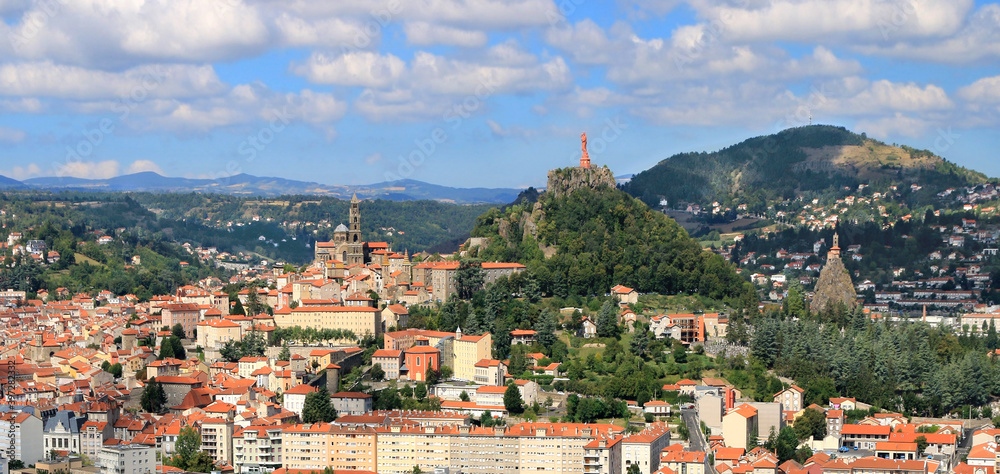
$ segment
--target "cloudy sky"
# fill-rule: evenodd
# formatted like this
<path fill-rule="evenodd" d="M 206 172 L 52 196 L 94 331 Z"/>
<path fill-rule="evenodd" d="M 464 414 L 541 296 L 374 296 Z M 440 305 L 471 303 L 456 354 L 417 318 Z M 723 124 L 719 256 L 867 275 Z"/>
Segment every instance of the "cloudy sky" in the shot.
<path fill-rule="evenodd" d="M 217 178 L 242 173 L 341 184 L 362 184 L 406 177 L 446 185 L 510 187 L 544 184 L 545 171 L 579 159 L 579 132 L 588 131 L 592 159 L 620 174 L 638 172 L 677 152 L 719 149 L 743 139 L 809 123 L 836 123 L 890 142 L 927 148 L 959 164 L 1000 176 L 1000 5 L 976 0 L 165 0 L 0 0 L 0 173 L 19 179 L 41 176 L 107 177 L 149 169 L 170 176 Z"/>

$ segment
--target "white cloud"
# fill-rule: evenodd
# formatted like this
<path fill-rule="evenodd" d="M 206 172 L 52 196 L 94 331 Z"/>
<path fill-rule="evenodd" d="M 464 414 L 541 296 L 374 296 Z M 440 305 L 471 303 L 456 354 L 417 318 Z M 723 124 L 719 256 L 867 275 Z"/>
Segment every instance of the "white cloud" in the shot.
<path fill-rule="evenodd" d="M 463 28 L 506 29 L 540 26 L 551 24 L 561 18 L 561 12 L 552 0 L 406 0 L 403 14 L 406 18 L 421 20 L 433 23 L 442 23 Z"/>
<path fill-rule="evenodd" d="M 366 30 L 363 24 L 356 20 L 336 17 L 315 19 L 310 21 L 287 13 L 282 13 L 275 20 L 275 26 L 283 44 L 291 46 L 323 46 L 333 48 L 366 49 L 376 46 L 381 38 L 381 29 Z"/>
<path fill-rule="evenodd" d="M 56 167 L 55 172 L 55 177 L 73 177 L 89 179 L 105 179 L 119 176 L 120 164 L 114 160 L 99 161 L 101 162 L 87 161 L 69 161 Z"/>
<path fill-rule="evenodd" d="M 984 60 L 1000 58 L 1000 5 L 993 3 L 983 6 L 975 12 L 962 29 L 951 36 L 926 40 L 898 41 L 888 46 L 877 45 L 864 45 L 857 48 L 861 53 L 944 63 L 973 63 Z"/>
<path fill-rule="evenodd" d="M 9 170 L 4 170 L 0 171 L 0 174 L 19 180 L 22 180 L 41 175 L 41 169 L 36 163 L 30 163 L 25 166 L 15 166 Z"/>
<path fill-rule="evenodd" d="M 526 93 L 567 88 L 573 81 L 568 67 L 560 56 L 543 63 L 528 54 L 518 54 L 502 44 L 490 49 L 484 57 L 485 61 L 479 62 L 451 59 L 422 52 L 415 54 L 411 69 L 414 85 L 440 94 L 465 95 L 491 95 L 497 93 Z"/>
<path fill-rule="evenodd" d="M 406 65 L 402 60 L 391 54 L 383 56 L 373 52 L 351 52 L 342 55 L 332 56 L 325 53 L 313 53 L 304 64 L 296 65 L 291 68 L 294 73 L 306 77 L 311 83 L 351 86 L 373 87 L 382 88 L 394 83 L 403 75 Z"/>
<path fill-rule="evenodd" d="M 1000 102 L 1000 76 L 993 76 L 980 79 L 971 84 L 960 89 L 957 93 L 958 96 L 972 105 L 977 105 L 980 103 L 996 103 Z"/>
<path fill-rule="evenodd" d="M 855 125 L 855 129 L 866 133 L 880 139 L 888 139 L 894 136 L 904 136 L 912 138 L 919 138 L 925 136 L 933 125 L 927 120 L 916 117 L 907 116 L 901 113 L 897 113 L 892 116 L 861 120 Z"/>
<path fill-rule="evenodd" d="M 163 176 L 164 173 L 160 167 L 154 161 L 141 159 L 130 164 L 126 171 L 126 174 L 131 174 L 143 172 L 154 172 Z"/>
<path fill-rule="evenodd" d="M 59 1 L 34 0 L 33 6 L 12 29 L 10 36 L 17 56 L 30 59 L 47 59 L 61 63 L 106 68 L 129 67 L 141 62 L 172 61 L 199 62 L 234 59 L 262 51 L 268 44 L 270 33 L 259 9 L 247 5 L 241 0 L 88 0 Z"/>
<path fill-rule="evenodd" d="M 135 119 L 136 127 L 146 131 L 166 131 L 202 133 L 221 127 L 257 124 L 281 132 L 288 124 L 305 123 L 321 128 L 329 134 L 333 123 L 341 119 L 347 109 L 347 104 L 330 94 L 315 92 L 307 89 L 297 93 L 282 93 L 276 92 L 259 83 L 236 86 L 225 95 L 214 97 L 194 99 L 188 102 L 166 101 L 149 101 L 148 107 L 138 110 Z"/>
<path fill-rule="evenodd" d="M 365 157 L 364 160 L 366 164 L 371 165 L 372 165 L 382 160 L 383 156 L 381 153 L 376 152 Z"/>
<path fill-rule="evenodd" d="M 629 25 L 623 22 L 617 22 L 611 26 L 607 32 L 592 20 L 588 18 L 573 25 L 560 25 L 546 30 L 544 36 L 546 42 L 555 47 L 565 54 L 575 63 L 586 65 L 602 65 L 620 61 L 627 58 L 634 46 L 635 35 Z"/>
<path fill-rule="evenodd" d="M 443 45 L 451 45 L 465 47 L 479 47 L 485 45 L 488 39 L 485 31 L 475 31 L 440 25 L 435 25 L 425 22 L 408 22 L 403 26 L 408 43 L 420 46 Z"/>
<path fill-rule="evenodd" d="M 13 128 L 0 127 L 0 143 L 18 143 L 22 141 L 26 138 L 27 134 L 23 130 L 11 129 Z"/>
<path fill-rule="evenodd" d="M 821 37 L 825 40 L 870 41 L 882 41 L 909 38 L 940 37 L 952 34 L 961 27 L 974 4 L 973 0 L 817 0 L 776 0 L 765 2 L 752 2 L 743 0 L 714 1 L 710 0 L 692 0 L 691 5 L 729 42 L 748 41 L 800 41 L 812 43 Z"/>
<path fill-rule="evenodd" d="M 117 99 L 127 102 L 137 102 L 151 98 L 183 98 L 215 94 L 225 91 L 226 87 L 217 76 L 212 66 L 197 66 L 152 64 L 133 68 L 120 72 L 107 72 L 73 66 L 58 65 L 48 61 L 22 63 L 9 63 L 0 65 L 0 95 L 90 100 L 101 99 Z"/>
<path fill-rule="evenodd" d="M 857 60 L 847 60 L 839 58 L 831 51 L 823 46 L 817 46 L 811 54 L 799 60 L 792 59 L 785 64 L 784 77 L 818 77 L 822 76 L 839 77 L 859 74 L 864 70 Z"/>
<path fill-rule="evenodd" d="M 875 115 L 900 112 L 939 112 L 952 109 L 955 105 L 942 88 L 935 85 L 926 85 L 922 87 L 914 83 L 897 83 L 886 80 L 879 80 L 870 83 L 860 78 L 847 78 L 824 84 L 822 91 L 824 99 L 818 108 L 827 112 L 852 116 Z"/>

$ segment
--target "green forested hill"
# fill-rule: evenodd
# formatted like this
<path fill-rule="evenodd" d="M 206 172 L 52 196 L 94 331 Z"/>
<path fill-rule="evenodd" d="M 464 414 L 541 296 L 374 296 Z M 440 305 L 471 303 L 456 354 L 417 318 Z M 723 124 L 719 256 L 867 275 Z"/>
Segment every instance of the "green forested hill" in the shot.
<path fill-rule="evenodd" d="M 858 184 L 908 186 L 915 183 L 935 190 L 981 183 L 989 181 L 985 175 L 958 166 L 928 151 L 885 144 L 854 133 L 842 127 L 816 125 L 788 129 L 773 135 L 756 137 L 712 153 L 686 153 L 675 155 L 634 176 L 623 189 L 653 206 L 665 198 L 672 207 L 683 202 L 703 204 L 718 201 L 727 205 L 744 203 L 759 209 L 772 199 L 791 199 L 809 192 L 818 194 L 843 192 L 844 187 L 856 189 Z"/>
<path fill-rule="evenodd" d="M 192 193 L 176 194 L 137 193 L 132 195 L 135 200 L 157 213 L 160 217 L 194 223 L 201 233 L 209 233 L 212 228 L 225 227 L 228 222 L 248 224 L 241 227 L 230 227 L 250 249 L 254 249 L 257 232 L 271 240 L 273 233 L 286 234 L 274 239 L 278 247 L 259 250 L 298 264 L 312 259 L 312 249 L 299 243 L 331 240 L 334 228 L 341 223 L 347 223 L 350 205 L 349 201 L 336 198 L 299 195 L 270 198 L 248 198 L 225 195 Z M 488 204 L 466 205 L 445 203 L 434 201 L 409 201 L 365 200 L 360 205 L 362 217 L 361 221 L 363 237 L 370 241 L 388 241 L 396 251 L 407 250 L 411 253 L 427 250 L 456 239 L 464 240 L 478 216 L 490 208 Z M 287 236 L 287 242 L 279 242 Z M 443 251 L 454 251 L 452 247 Z M 294 244 L 290 237 L 296 237 Z"/>
<path fill-rule="evenodd" d="M 479 218 L 471 236 L 489 238 L 489 246 L 471 249 L 473 256 L 489 261 L 516 261 L 526 264 L 538 280 L 544 292 L 562 296 L 571 295 L 605 294 L 613 285 L 622 284 L 644 292 L 673 293 L 690 292 L 721 300 L 743 298 L 755 301 L 752 290 L 721 257 L 705 251 L 675 222 L 622 191 L 608 187 L 594 189 L 583 187 L 559 198 L 547 193 L 540 196 L 538 203 L 520 203 L 502 210 L 494 208 Z"/>

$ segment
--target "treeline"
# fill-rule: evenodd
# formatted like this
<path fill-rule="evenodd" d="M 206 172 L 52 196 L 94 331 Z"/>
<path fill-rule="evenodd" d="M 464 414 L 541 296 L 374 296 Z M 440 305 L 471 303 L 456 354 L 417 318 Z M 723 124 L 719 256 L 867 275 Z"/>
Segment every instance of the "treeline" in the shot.
<path fill-rule="evenodd" d="M 749 284 L 736 274 L 733 267 L 714 254 L 704 251 L 677 223 L 618 190 L 582 188 L 558 199 L 546 194 L 541 197 L 543 218 L 537 223 L 537 239 L 521 227 L 529 205 L 515 205 L 503 211 L 494 208 L 479 218 L 472 236 L 490 238 L 489 247 L 472 249 L 471 253 L 486 261 L 516 261 L 527 265 L 544 294 L 556 296 L 606 294 L 616 283 L 632 287 L 641 292 L 654 292 L 663 294 L 696 293 L 718 300 L 743 300 L 745 305 L 755 297 Z M 554 256 L 547 259 L 538 244 L 557 249 Z"/>
<path fill-rule="evenodd" d="M 941 416 L 956 410 L 971 411 L 986 404 L 992 396 L 1000 394 L 1000 365 L 991 354 L 1000 347 L 1000 339 L 994 326 L 971 328 L 966 324 L 957 335 L 947 328 L 936 328 L 918 321 L 897 323 L 873 321 L 861 311 L 850 313 L 840 307 L 845 326 L 813 319 L 785 319 L 777 311 L 753 320 L 749 344 L 751 361 L 764 369 L 772 369 L 780 375 L 792 378 L 807 391 L 805 402 L 823 404 L 829 397 L 842 396 L 853 397 L 877 407 L 917 416 Z M 743 366 L 741 361 L 732 367 Z"/>

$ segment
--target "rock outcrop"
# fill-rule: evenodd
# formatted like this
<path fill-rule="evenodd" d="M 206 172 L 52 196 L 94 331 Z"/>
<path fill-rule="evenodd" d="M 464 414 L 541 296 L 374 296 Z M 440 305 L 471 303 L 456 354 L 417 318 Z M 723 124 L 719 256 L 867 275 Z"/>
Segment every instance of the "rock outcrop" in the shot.
<path fill-rule="evenodd" d="M 605 166 L 597 168 L 562 168 L 549 171 L 546 193 L 550 194 L 554 198 L 569 194 L 578 189 L 585 188 L 599 189 L 605 187 L 616 188 L 616 181 L 610 169 Z"/>
<path fill-rule="evenodd" d="M 857 295 L 849 273 L 840 257 L 840 251 L 836 236 L 832 247 L 828 255 L 827 261 L 820 273 L 815 289 L 815 293 L 811 305 L 811 311 L 815 313 L 824 310 L 829 304 L 842 303 L 850 310 L 854 310 L 857 305 Z"/>

